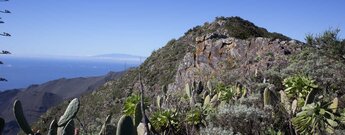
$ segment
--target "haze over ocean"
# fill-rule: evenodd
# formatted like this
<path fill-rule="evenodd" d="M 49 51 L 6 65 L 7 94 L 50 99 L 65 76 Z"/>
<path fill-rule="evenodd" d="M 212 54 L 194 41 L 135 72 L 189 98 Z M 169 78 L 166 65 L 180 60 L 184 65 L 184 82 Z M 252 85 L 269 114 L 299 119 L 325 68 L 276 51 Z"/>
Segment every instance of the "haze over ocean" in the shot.
<path fill-rule="evenodd" d="M 68 58 L 35 58 L 13 57 L 7 56 L 1 58 L 9 64 L 1 65 L 0 74 L 9 81 L 7 82 L 0 82 L 0 91 L 18 88 L 24 88 L 29 86 L 33 84 L 40 84 L 49 81 L 62 78 L 89 77 L 92 76 L 99 76 L 104 75 L 111 71 L 121 71 L 131 67 L 137 66 L 141 62 L 138 60 L 119 60 L 99 58 L 90 57 Z"/>

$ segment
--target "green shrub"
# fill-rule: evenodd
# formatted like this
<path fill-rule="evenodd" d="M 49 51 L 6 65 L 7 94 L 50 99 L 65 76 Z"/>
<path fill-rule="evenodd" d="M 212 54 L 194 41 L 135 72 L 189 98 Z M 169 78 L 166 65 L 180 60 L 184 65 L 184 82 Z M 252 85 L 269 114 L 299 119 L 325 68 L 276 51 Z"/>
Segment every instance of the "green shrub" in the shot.
<path fill-rule="evenodd" d="M 313 80 L 310 78 L 306 76 L 300 75 L 296 75 L 289 77 L 285 79 L 284 79 L 283 83 L 286 88 L 285 91 L 290 99 L 293 98 L 300 98 L 305 99 L 305 98 L 312 89 L 315 89 L 319 87 L 315 84 L 315 80 Z"/>
<path fill-rule="evenodd" d="M 312 46 L 316 46 L 317 48 L 321 48 L 329 53 L 329 54 L 339 56 L 343 58 L 344 58 L 343 56 L 345 52 L 345 48 L 344 39 L 340 39 L 338 35 L 339 35 L 340 29 L 334 29 L 330 28 L 322 33 L 315 36 L 312 34 L 307 34 L 305 38 L 307 44 Z"/>
<path fill-rule="evenodd" d="M 124 103 L 123 113 L 129 116 L 134 116 L 135 114 L 136 105 L 139 103 L 140 103 L 140 95 L 134 94 L 130 95 L 132 96 L 127 97 L 126 101 Z M 145 105 L 144 104 L 145 108 L 148 103 L 148 99 L 146 98 L 144 99 Z"/>
<path fill-rule="evenodd" d="M 318 102 L 316 103 L 308 104 L 303 107 L 301 112 L 297 113 L 296 117 L 292 118 L 292 123 L 295 128 L 299 133 L 304 134 L 326 134 L 326 132 L 330 133 L 334 133 L 334 128 L 338 126 L 338 122 L 334 121 L 336 120 L 336 116 L 333 112 L 331 108 L 329 108 L 330 102 Z"/>
<path fill-rule="evenodd" d="M 236 133 L 247 134 L 258 134 L 261 132 L 266 131 L 264 130 L 272 124 L 271 122 L 270 124 L 271 118 L 271 114 L 268 112 L 259 108 L 254 106 L 250 106 L 239 104 L 229 105 L 229 104 L 219 108 L 219 111 L 214 114 L 212 114 L 210 120 L 211 124 L 215 127 L 219 127 L 225 130 L 232 130 Z"/>
<path fill-rule="evenodd" d="M 234 133 L 232 129 L 226 129 L 228 130 L 218 127 L 204 127 L 206 128 L 201 128 L 200 133 L 202 135 L 234 135 Z"/>
<path fill-rule="evenodd" d="M 216 86 L 216 88 L 215 88 L 217 93 L 220 93 L 220 97 L 218 98 L 222 101 L 224 101 L 228 102 L 235 96 L 235 92 L 234 89 L 228 86 L 226 86 L 222 83 L 218 83 Z"/>
<path fill-rule="evenodd" d="M 205 114 L 204 113 L 203 109 L 199 107 L 195 107 L 193 108 L 187 112 L 186 117 L 186 121 L 188 124 L 197 126 L 198 125 L 206 125 L 206 123 L 205 119 L 207 115 Z"/>
<path fill-rule="evenodd" d="M 175 131 L 173 130 L 178 130 L 179 128 L 178 126 L 180 123 L 178 119 L 178 113 L 174 110 L 166 109 L 168 110 L 159 110 L 154 113 L 153 114 L 151 117 L 151 122 L 153 127 L 155 127 L 158 132 L 164 133 L 162 132 L 169 133 L 176 133 L 179 131 Z"/>
<path fill-rule="evenodd" d="M 219 94 L 220 98 L 219 96 L 220 101 L 224 101 L 228 103 L 232 100 L 239 99 L 237 98 L 244 97 L 247 93 L 247 89 L 243 87 L 239 87 L 238 85 L 229 85 L 227 86 L 222 83 L 218 83 L 215 88 L 215 91 Z"/>

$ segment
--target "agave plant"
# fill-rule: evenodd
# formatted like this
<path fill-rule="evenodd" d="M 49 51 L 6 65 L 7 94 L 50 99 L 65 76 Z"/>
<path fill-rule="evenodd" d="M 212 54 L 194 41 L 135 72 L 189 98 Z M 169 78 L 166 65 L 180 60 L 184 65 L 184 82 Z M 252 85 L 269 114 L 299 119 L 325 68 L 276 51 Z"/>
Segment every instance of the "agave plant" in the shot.
<path fill-rule="evenodd" d="M 336 121 L 337 117 L 333 110 L 334 108 L 330 107 L 332 104 L 332 102 L 316 102 L 318 103 L 314 103 L 308 104 L 303 107 L 301 112 L 297 113 L 296 117 L 292 118 L 292 123 L 296 130 L 301 134 L 319 134 L 332 133 L 334 132 L 334 128 L 338 126 L 338 122 Z"/>
<path fill-rule="evenodd" d="M 193 107 L 195 108 L 190 108 L 192 109 L 188 111 L 186 115 L 186 121 L 188 124 L 198 126 L 196 125 L 201 125 L 205 126 L 207 122 L 206 121 L 207 112 L 204 108 L 200 107 Z"/>
<path fill-rule="evenodd" d="M 233 99 L 236 95 L 236 89 L 234 87 L 228 86 L 223 85 L 225 84 L 220 83 L 218 85 L 217 83 L 216 90 L 216 91 L 219 95 L 219 99 L 222 101 L 228 102 Z"/>
<path fill-rule="evenodd" d="M 167 110 L 160 110 L 154 113 L 151 118 L 151 122 L 153 126 L 153 127 L 158 128 L 156 129 L 160 132 L 163 132 L 169 134 L 177 132 L 178 127 L 177 127 L 179 123 L 178 119 L 178 115 L 177 111 L 169 109 Z"/>
<path fill-rule="evenodd" d="M 139 102 L 140 104 L 140 95 L 134 94 L 130 96 L 129 96 L 124 103 L 124 107 L 123 110 L 124 114 L 128 115 L 129 116 L 134 116 L 135 114 L 136 107 Z M 147 98 L 146 100 L 145 98 L 144 104 L 146 105 L 148 102 Z"/>
<path fill-rule="evenodd" d="M 296 97 L 304 99 L 308 94 L 311 90 L 316 89 L 318 86 L 315 84 L 315 80 L 313 80 L 310 78 L 306 76 L 298 75 L 294 75 L 296 76 L 287 77 L 289 78 L 284 79 L 283 83 L 286 88 L 285 91 L 286 92 L 288 97 L 291 98 L 296 98 Z"/>

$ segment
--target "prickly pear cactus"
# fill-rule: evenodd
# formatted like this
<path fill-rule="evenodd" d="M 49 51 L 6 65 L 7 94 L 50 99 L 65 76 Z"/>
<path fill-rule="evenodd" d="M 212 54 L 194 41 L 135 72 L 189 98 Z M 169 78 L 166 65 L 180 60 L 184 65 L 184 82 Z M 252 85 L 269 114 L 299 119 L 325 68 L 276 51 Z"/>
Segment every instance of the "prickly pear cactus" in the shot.
<path fill-rule="evenodd" d="M 22 130 L 27 134 L 34 134 L 24 115 L 21 103 L 19 100 L 15 100 L 13 108 L 14 114 L 17 121 L 17 122 Z"/>
<path fill-rule="evenodd" d="M 58 122 L 58 126 L 60 126 L 58 127 L 66 125 L 67 123 L 68 122 L 75 117 L 79 109 L 80 105 L 79 100 L 76 98 L 72 100 L 69 104 L 66 110 L 63 115 L 64 116 L 61 116 Z"/>
<path fill-rule="evenodd" d="M 338 107 L 338 103 L 339 101 L 337 97 L 335 98 L 334 98 L 331 105 L 330 104 L 328 108 L 332 110 L 333 113 L 336 113 Z"/>
<path fill-rule="evenodd" d="M 116 135 L 134 135 L 135 133 L 135 127 L 134 129 L 132 118 L 129 116 L 123 115 L 120 119 L 117 125 L 117 128 Z"/>
<path fill-rule="evenodd" d="M 133 126 L 137 127 L 140 123 L 142 119 L 143 115 L 142 117 L 141 109 L 141 105 L 142 104 L 138 103 L 136 105 L 135 111 L 135 115 L 134 119 L 135 125 Z"/>
<path fill-rule="evenodd" d="M 191 92 L 192 94 L 191 89 L 188 83 L 186 83 L 185 87 L 185 91 L 189 99 L 190 98 L 192 97 Z"/>
<path fill-rule="evenodd" d="M 160 110 L 162 103 L 162 97 L 158 95 L 157 97 L 156 104 L 157 102 L 157 106 Z"/>
<path fill-rule="evenodd" d="M 212 98 L 210 102 L 211 102 L 212 107 L 215 107 L 216 106 L 218 101 L 219 101 L 218 95 L 216 93 Z"/>
<path fill-rule="evenodd" d="M 185 91 L 189 99 L 190 105 L 193 106 L 194 104 L 194 99 L 192 89 L 188 83 L 186 83 L 185 87 Z"/>
<path fill-rule="evenodd" d="M 0 135 L 2 135 L 3 130 L 5 125 L 5 120 L 4 119 L 0 117 Z"/>
<path fill-rule="evenodd" d="M 203 90 L 204 89 L 202 81 L 199 81 L 198 86 L 197 84 L 196 90 L 197 94 L 200 94 Z"/>
<path fill-rule="evenodd" d="M 74 120 L 72 119 L 68 121 L 66 125 L 62 128 L 62 130 L 61 134 L 57 134 L 60 135 L 74 135 L 75 129 Z"/>
<path fill-rule="evenodd" d="M 49 135 L 57 135 L 57 131 L 58 125 L 56 120 L 54 119 L 51 123 L 49 127 L 48 134 Z"/>
<path fill-rule="evenodd" d="M 267 105 L 271 105 L 271 95 L 270 90 L 266 88 L 264 91 L 264 105 L 266 106 Z"/>
<path fill-rule="evenodd" d="M 283 105 L 286 111 L 287 111 L 290 115 L 292 111 L 291 108 L 291 103 L 290 103 L 288 98 L 286 94 L 282 89 L 279 93 L 280 93 L 280 101 Z"/>
<path fill-rule="evenodd" d="M 203 106 L 206 107 L 206 106 L 210 106 L 210 104 L 211 100 L 210 95 L 207 95 L 204 100 Z"/>
<path fill-rule="evenodd" d="M 298 102 L 295 98 L 295 101 L 294 99 L 291 105 L 291 109 L 293 115 L 294 114 L 297 112 L 297 106 Z"/>
<path fill-rule="evenodd" d="M 212 92 L 213 88 L 212 87 L 211 81 L 207 81 L 207 87 L 210 92 Z"/>
<path fill-rule="evenodd" d="M 162 87 L 162 91 L 164 94 L 165 96 L 167 93 L 168 89 L 166 85 L 163 85 Z"/>

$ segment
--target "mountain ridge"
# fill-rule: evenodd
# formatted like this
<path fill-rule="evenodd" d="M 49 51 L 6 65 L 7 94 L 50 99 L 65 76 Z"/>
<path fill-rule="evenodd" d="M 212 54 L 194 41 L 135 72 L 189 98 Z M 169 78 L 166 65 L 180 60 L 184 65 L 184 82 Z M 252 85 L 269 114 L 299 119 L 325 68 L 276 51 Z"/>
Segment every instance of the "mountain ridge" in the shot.
<path fill-rule="evenodd" d="M 109 53 L 111 54 L 106 54 L 94 55 L 91 57 L 107 57 L 120 58 L 124 58 L 122 57 L 129 58 L 143 58 L 144 61 L 144 58 L 147 58 L 147 56 L 141 56 L 128 54 L 116 53 Z"/>
<path fill-rule="evenodd" d="M 105 117 L 109 114 L 113 114 L 113 121 L 117 121 L 120 116 L 122 104 L 125 101 L 126 97 L 134 93 L 138 93 L 139 84 L 138 81 L 138 74 L 141 73 L 143 82 L 147 91 L 145 94 L 148 97 L 153 98 L 162 93 L 161 88 L 163 86 L 167 86 L 169 93 L 180 93 L 182 86 L 182 82 L 187 84 L 190 80 L 179 80 L 180 84 L 176 84 L 176 76 L 180 75 L 183 68 L 183 64 L 191 62 L 196 58 L 195 52 L 207 49 L 207 46 L 203 47 L 198 47 L 200 42 L 202 43 L 206 41 L 211 43 L 219 40 L 222 45 L 224 39 L 231 37 L 239 38 L 241 40 L 233 39 L 228 39 L 235 41 L 234 42 L 247 43 L 246 39 L 251 39 L 255 41 L 259 37 L 267 37 L 259 39 L 265 44 L 275 40 L 283 41 L 287 44 L 290 39 L 292 44 L 297 44 L 296 41 L 289 38 L 281 34 L 268 32 L 266 29 L 256 26 L 248 21 L 238 17 L 231 17 L 227 18 L 223 17 L 218 17 L 213 23 L 207 23 L 203 26 L 198 26 L 191 29 L 186 32 L 185 35 L 177 39 L 172 39 L 163 47 L 155 51 L 137 68 L 127 71 L 122 77 L 115 81 L 111 81 L 101 88 L 91 94 L 85 95 L 80 98 L 82 104 L 78 114 L 78 117 L 83 120 L 84 124 L 88 127 L 87 131 L 89 132 L 96 133 L 99 129 L 103 122 L 98 119 Z M 52 118 L 56 118 L 64 113 L 58 109 L 66 106 L 68 102 L 64 102 L 64 103 L 55 108 L 50 109 L 34 126 L 37 127 L 44 127 Z M 194 81 L 198 81 L 202 79 L 193 79 L 194 77 L 186 75 L 184 79 L 189 76 Z M 90 110 L 100 110 L 98 113 Z M 190 62 L 183 59 L 185 59 L 191 58 Z M 42 131 L 46 131 L 48 129 L 43 128 Z M 198 66 L 195 64 L 188 64 L 193 65 Z"/>
<path fill-rule="evenodd" d="M 46 112 L 49 108 L 58 104 L 65 100 L 81 96 L 83 94 L 91 92 L 96 89 L 97 89 L 108 81 L 116 79 L 121 76 L 124 72 L 109 72 L 107 75 L 91 77 L 86 77 L 68 78 L 70 79 L 62 78 L 46 82 L 46 83 L 30 85 L 30 86 L 26 88 L 9 90 L 4 91 L 0 92 L 0 115 L 4 117 L 6 121 L 6 126 L 4 130 L 4 134 L 15 134 L 20 130 L 14 118 L 12 110 L 12 103 L 17 99 L 22 100 L 24 109 L 28 122 L 31 123 L 37 120 L 41 114 Z"/>

